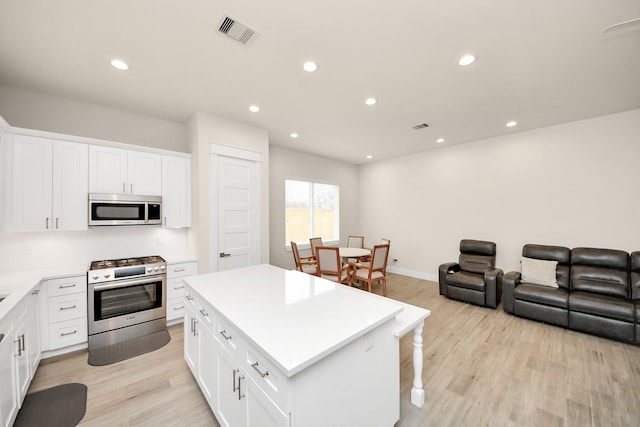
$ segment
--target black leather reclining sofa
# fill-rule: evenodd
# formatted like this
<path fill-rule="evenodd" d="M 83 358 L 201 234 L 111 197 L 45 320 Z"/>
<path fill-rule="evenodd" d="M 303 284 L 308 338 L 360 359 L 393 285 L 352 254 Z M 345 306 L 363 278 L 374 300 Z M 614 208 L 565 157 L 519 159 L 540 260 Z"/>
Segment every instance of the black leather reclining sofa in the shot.
<path fill-rule="evenodd" d="M 506 312 L 520 316 L 624 342 L 640 345 L 640 250 L 630 254 L 624 251 L 608 249 L 580 248 L 569 249 L 565 247 L 528 244 L 524 246 L 522 256 L 530 259 L 557 262 L 555 272 L 557 287 L 535 283 L 522 279 L 522 272 L 509 272 L 503 276 L 503 307 Z"/>

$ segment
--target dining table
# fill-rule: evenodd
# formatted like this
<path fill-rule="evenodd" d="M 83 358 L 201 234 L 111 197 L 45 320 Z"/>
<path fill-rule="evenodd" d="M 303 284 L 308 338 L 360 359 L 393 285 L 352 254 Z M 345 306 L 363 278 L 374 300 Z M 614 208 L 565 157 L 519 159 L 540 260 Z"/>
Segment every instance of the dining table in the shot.
<path fill-rule="evenodd" d="M 339 254 L 343 262 L 343 264 L 348 262 L 348 258 L 354 258 L 358 259 L 362 257 L 371 255 L 371 250 L 363 248 L 349 247 L 339 247 Z"/>

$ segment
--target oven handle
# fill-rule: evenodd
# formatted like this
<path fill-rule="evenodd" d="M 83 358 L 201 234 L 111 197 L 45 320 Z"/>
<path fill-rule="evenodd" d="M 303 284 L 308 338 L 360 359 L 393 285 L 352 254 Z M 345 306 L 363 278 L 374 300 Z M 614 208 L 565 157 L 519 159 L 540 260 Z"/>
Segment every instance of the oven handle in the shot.
<path fill-rule="evenodd" d="M 150 283 L 154 283 L 160 280 L 164 281 L 164 275 L 158 275 L 151 278 L 143 279 L 132 279 L 123 281 L 119 281 L 115 283 L 106 284 L 98 285 L 91 285 L 95 291 L 114 289 L 131 285 L 140 285 Z"/>

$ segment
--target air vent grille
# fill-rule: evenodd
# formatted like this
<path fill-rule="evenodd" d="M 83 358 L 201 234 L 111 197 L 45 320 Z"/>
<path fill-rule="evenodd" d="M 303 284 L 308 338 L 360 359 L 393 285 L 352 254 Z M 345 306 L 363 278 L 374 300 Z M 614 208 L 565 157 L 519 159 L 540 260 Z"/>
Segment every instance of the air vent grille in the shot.
<path fill-rule="evenodd" d="M 258 36 L 257 32 L 246 25 L 239 22 L 233 18 L 224 14 L 218 26 L 218 32 L 245 46 L 250 46 Z"/>
<path fill-rule="evenodd" d="M 422 123 L 417 125 L 416 125 L 412 127 L 414 130 L 418 130 L 423 129 L 429 127 L 429 124 L 427 123 Z"/>

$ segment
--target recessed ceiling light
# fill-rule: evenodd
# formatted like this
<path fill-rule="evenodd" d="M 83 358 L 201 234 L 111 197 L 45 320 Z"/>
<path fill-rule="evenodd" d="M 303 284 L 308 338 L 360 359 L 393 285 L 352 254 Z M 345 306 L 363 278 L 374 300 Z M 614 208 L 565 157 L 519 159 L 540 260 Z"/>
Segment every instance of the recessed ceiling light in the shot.
<path fill-rule="evenodd" d="M 111 61 L 111 65 L 116 68 L 120 70 L 128 70 L 129 68 L 128 64 L 126 63 L 122 60 L 118 59 L 115 59 Z"/>
<path fill-rule="evenodd" d="M 372 155 L 368 155 L 367 154 L 366 159 L 371 159 L 374 157 Z"/>
<path fill-rule="evenodd" d="M 517 125 L 517 122 L 515 121 L 508 121 L 510 122 L 506 123 L 506 127 L 513 127 Z"/>
<path fill-rule="evenodd" d="M 471 55 L 466 55 L 462 57 L 461 57 L 458 63 L 459 65 L 464 66 L 472 64 L 476 59 L 475 56 Z"/>
<path fill-rule="evenodd" d="M 317 70 L 317 66 L 314 62 L 310 61 L 304 62 L 303 69 L 308 72 L 313 72 Z"/>
<path fill-rule="evenodd" d="M 442 143 L 446 140 L 443 138 L 439 138 L 435 141 L 438 143 Z"/>
<path fill-rule="evenodd" d="M 249 107 L 249 111 L 254 112 L 259 112 L 260 110 L 260 108 L 259 107 L 255 105 L 252 105 Z"/>
<path fill-rule="evenodd" d="M 376 104 L 377 100 L 374 98 L 368 98 L 365 100 L 365 104 L 370 106 Z"/>
<path fill-rule="evenodd" d="M 298 134 L 294 132 L 295 133 L 291 133 L 290 136 L 292 138 L 298 138 L 299 136 Z"/>

